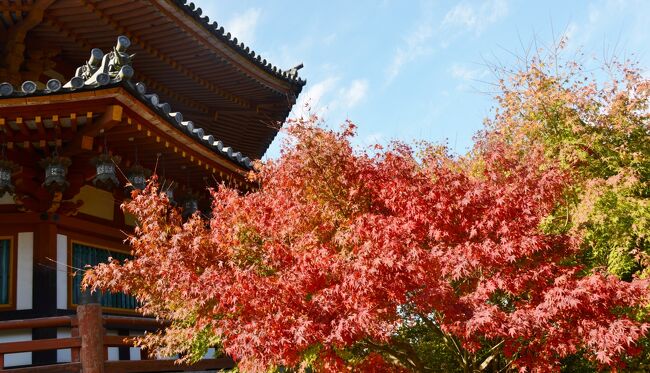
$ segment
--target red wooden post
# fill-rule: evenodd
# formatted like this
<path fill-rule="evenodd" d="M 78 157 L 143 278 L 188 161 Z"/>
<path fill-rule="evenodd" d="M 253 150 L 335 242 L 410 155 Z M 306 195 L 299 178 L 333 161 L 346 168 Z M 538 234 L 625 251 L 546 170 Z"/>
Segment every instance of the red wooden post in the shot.
<path fill-rule="evenodd" d="M 71 337 L 79 337 L 79 327 L 78 318 L 74 317 L 71 321 Z M 80 349 L 78 348 L 72 348 L 71 351 L 71 361 L 74 362 L 80 362 Z"/>
<path fill-rule="evenodd" d="M 91 294 L 88 292 L 82 292 L 77 309 L 77 313 L 79 325 L 79 334 L 82 339 L 80 354 L 80 360 L 83 373 L 104 373 L 104 365 L 105 361 L 103 341 L 104 333 L 102 313 L 101 305 L 98 300 L 100 296 L 98 292 Z"/>

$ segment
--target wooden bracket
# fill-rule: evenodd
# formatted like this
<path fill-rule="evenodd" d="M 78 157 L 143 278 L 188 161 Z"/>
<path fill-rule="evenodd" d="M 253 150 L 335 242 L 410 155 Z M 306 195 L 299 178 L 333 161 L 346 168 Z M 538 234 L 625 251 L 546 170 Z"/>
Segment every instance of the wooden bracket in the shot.
<path fill-rule="evenodd" d="M 106 131 L 121 123 L 123 116 L 123 107 L 119 105 L 110 105 L 99 119 L 86 124 L 78 130 L 74 140 L 66 146 L 66 148 L 62 154 L 66 156 L 72 156 L 80 153 L 84 151 L 92 151 L 94 144 L 94 138 L 98 136 L 102 130 Z"/>

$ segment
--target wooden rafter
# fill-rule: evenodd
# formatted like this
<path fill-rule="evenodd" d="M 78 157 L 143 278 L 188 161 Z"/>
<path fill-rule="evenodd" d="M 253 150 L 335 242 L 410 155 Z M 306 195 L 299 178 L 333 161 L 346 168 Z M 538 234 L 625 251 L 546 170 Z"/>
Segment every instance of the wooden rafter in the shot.
<path fill-rule="evenodd" d="M 146 51 L 157 58 L 163 61 L 171 67 L 189 78 L 198 84 L 211 92 L 232 102 L 246 109 L 251 108 L 251 103 L 246 99 L 242 98 L 227 91 L 200 77 L 192 71 L 177 63 L 175 60 L 159 50 L 153 47 L 143 40 L 130 32 L 130 31 L 120 25 L 107 15 L 93 3 L 85 0 L 81 0 L 86 6 L 103 20 L 111 25 L 119 32 L 130 38 L 132 42 L 137 44 Z"/>
<path fill-rule="evenodd" d="M 48 144 L 55 142 L 59 144 L 63 141 L 67 142 L 72 140 L 74 136 L 74 131 L 70 128 L 63 128 L 57 123 L 58 119 L 57 115 L 50 117 L 38 116 L 17 117 L 13 120 L 9 120 L 5 117 L 0 117 L 0 132 L 3 132 L 0 136 L 4 142 L 6 142 L 9 149 L 13 148 L 14 144 L 19 144 L 21 148 L 27 149 L 36 143 L 36 147 L 44 150 L 45 154 L 49 154 Z M 51 122 L 52 126 L 48 128 L 44 124 L 46 120 Z M 35 128 L 31 129 L 27 123 L 33 124 Z M 17 129 L 13 129 L 10 123 L 15 125 Z"/>
<path fill-rule="evenodd" d="M 209 48 L 213 54 L 217 55 L 216 50 L 228 57 L 230 62 L 245 74 L 277 92 L 286 93 L 291 84 L 280 81 L 269 73 L 259 69 L 253 65 L 253 63 L 223 43 L 219 41 L 208 31 L 194 20 L 186 23 L 186 15 L 178 11 L 177 7 L 172 2 L 164 0 L 153 0 L 152 2 L 158 9 L 182 28 L 197 39 L 200 43 Z"/>
<path fill-rule="evenodd" d="M 172 99 L 198 111 L 204 113 L 208 113 L 211 111 L 208 106 L 204 105 L 200 103 L 195 100 L 191 100 L 186 97 L 181 95 L 177 93 L 173 90 L 162 84 L 144 75 L 139 74 L 142 78 L 143 83 L 148 87 L 154 92 L 159 92 Z"/>
<path fill-rule="evenodd" d="M 137 75 L 141 78 L 144 83 L 154 91 L 159 92 L 172 99 L 189 107 L 204 113 L 209 113 L 210 109 L 206 106 L 198 102 L 178 93 L 152 78 L 138 71 Z M 46 15 L 45 18 L 44 23 L 55 29 L 76 44 L 89 51 L 95 47 L 87 40 L 83 39 L 71 30 L 67 28 L 60 22 L 51 15 Z"/>

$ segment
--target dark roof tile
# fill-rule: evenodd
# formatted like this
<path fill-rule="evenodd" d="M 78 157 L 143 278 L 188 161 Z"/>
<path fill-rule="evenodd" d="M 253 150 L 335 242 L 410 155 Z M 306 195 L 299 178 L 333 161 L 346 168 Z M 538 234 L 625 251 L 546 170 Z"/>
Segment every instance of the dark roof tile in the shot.
<path fill-rule="evenodd" d="M 250 49 L 242 43 L 238 43 L 238 38 L 233 37 L 229 31 L 224 35 L 225 31 L 223 27 L 218 27 L 217 22 L 209 23 L 209 17 L 201 17 L 202 12 L 201 8 L 197 7 L 191 1 L 188 5 L 187 0 L 174 0 L 174 2 L 179 8 L 199 22 L 203 27 L 214 35 L 219 39 L 227 44 L 230 44 L 238 53 L 247 58 L 252 62 L 263 68 L 264 70 L 280 79 L 301 87 L 306 84 L 306 80 L 302 79 L 298 77 L 297 69 L 283 70 L 269 63 L 265 59 L 260 63 L 260 56 L 256 55 L 254 51 L 249 52 Z"/>
<path fill-rule="evenodd" d="M 194 137 L 197 141 L 210 149 L 214 152 L 229 159 L 231 161 L 245 169 L 252 169 L 253 163 L 248 157 L 242 157 L 241 152 L 233 152 L 232 147 L 224 147 L 222 141 L 215 141 L 214 136 L 206 133 L 204 129 L 195 127 L 193 121 L 184 121 L 182 113 L 178 112 L 171 112 L 171 106 L 167 103 L 159 103 L 158 95 L 154 93 L 147 93 L 145 84 L 140 82 L 135 84 L 121 78 L 112 79 L 106 84 L 91 84 L 78 88 L 62 86 L 60 82 L 56 83 L 52 80 L 48 81 L 47 88 L 42 90 L 36 89 L 37 85 L 33 82 L 29 81 L 25 81 L 21 86 L 21 90 L 15 90 L 11 84 L 6 82 L 0 84 L 0 98 L 38 96 L 59 93 L 69 93 L 79 91 L 89 91 L 101 88 L 106 88 L 120 86 L 127 88 L 134 96 L 154 110 L 163 118 L 168 122 L 188 135 Z M 60 87 L 55 91 L 50 89 Z"/>

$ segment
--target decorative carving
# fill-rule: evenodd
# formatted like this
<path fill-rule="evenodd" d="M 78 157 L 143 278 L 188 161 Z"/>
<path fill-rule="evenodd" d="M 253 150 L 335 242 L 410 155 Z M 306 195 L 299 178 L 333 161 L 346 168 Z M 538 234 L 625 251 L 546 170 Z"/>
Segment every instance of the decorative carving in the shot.
<path fill-rule="evenodd" d="M 114 82 L 130 79 L 134 73 L 131 63 L 135 54 L 129 55 L 126 51 L 131 43 L 128 37 L 120 35 L 117 39 L 116 45 L 111 52 L 104 54 L 103 51 L 97 48 L 92 49 L 88 61 L 83 65 L 77 68 L 74 77 L 63 86 L 66 88 L 82 88 L 84 85 L 97 86 L 105 85 Z"/>

